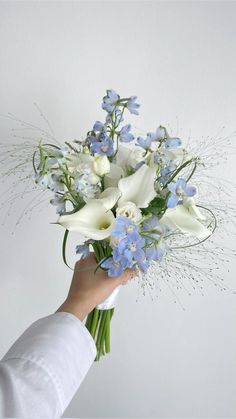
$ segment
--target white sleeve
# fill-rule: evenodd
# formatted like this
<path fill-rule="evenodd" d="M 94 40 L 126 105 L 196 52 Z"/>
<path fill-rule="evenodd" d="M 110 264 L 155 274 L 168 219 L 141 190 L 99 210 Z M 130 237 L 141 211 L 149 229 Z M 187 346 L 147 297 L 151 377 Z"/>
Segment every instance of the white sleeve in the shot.
<path fill-rule="evenodd" d="M 83 323 L 72 314 L 64 312 L 57 312 L 34 322 L 20 337 L 13 345 L 0 362 L 0 417 L 23 418 L 57 418 L 61 416 L 71 400 L 96 357 L 96 347 L 93 339 Z"/>

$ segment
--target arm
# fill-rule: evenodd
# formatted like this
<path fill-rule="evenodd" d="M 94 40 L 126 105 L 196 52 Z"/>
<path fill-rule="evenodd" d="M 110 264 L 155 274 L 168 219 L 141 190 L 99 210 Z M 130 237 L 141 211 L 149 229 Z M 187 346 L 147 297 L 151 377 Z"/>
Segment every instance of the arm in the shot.
<path fill-rule="evenodd" d="M 108 278 L 104 271 L 99 270 L 94 274 L 95 261 L 93 255 L 76 263 L 71 286 L 67 297 L 56 313 L 38 320 L 29 327 L 12 346 L 0 363 L 0 417 L 60 417 L 68 405 L 88 371 L 93 362 L 96 355 L 96 349 L 94 341 L 83 323 L 86 316 L 98 304 L 105 300 L 118 285 L 127 283 L 133 273 L 129 272 L 118 278 Z"/>

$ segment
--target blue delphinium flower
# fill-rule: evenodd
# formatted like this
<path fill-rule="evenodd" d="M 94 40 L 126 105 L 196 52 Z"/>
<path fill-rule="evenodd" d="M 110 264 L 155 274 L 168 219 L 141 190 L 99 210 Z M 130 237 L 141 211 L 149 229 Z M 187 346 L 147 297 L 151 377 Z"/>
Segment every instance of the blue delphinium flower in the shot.
<path fill-rule="evenodd" d="M 167 148 L 175 148 L 179 147 L 182 143 L 180 138 L 176 137 L 171 137 L 173 138 L 168 138 L 163 144 L 164 147 Z"/>
<path fill-rule="evenodd" d="M 145 140 L 143 137 L 138 137 L 137 140 L 136 146 L 137 145 L 145 149 L 146 150 L 148 150 L 150 148 L 152 141 L 150 137 L 149 139 L 148 135 Z"/>
<path fill-rule="evenodd" d="M 66 204 L 64 199 L 63 196 L 56 193 L 54 198 L 50 200 L 50 202 L 51 204 L 56 206 L 56 213 L 60 215 L 62 215 L 66 210 Z"/>
<path fill-rule="evenodd" d="M 139 234 L 135 233 L 131 234 L 127 237 L 125 245 L 125 249 L 123 250 L 123 254 L 127 259 L 130 262 L 134 261 L 138 263 L 140 259 L 141 260 L 145 258 L 145 254 L 143 250 L 144 244 L 145 246 L 145 241 Z"/>
<path fill-rule="evenodd" d="M 111 124 L 113 119 L 115 120 L 115 125 L 118 126 L 124 119 L 122 115 L 122 111 L 118 108 L 117 107 L 114 111 L 114 115 L 112 120 L 112 115 L 108 113 L 106 117 L 106 124 Z"/>
<path fill-rule="evenodd" d="M 96 121 L 93 127 L 93 131 L 98 132 L 106 132 L 106 128 L 105 124 L 99 121 Z"/>
<path fill-rule="evenodd" d="M 112 261 L 109 262 L 113 265 L 117 263 L 120 270 L 122 265 L 123 269 L 130 268 L 136 265 L 140 267 L 140 269 L 144 270 L 144 266 L 147 266 L 145 253 L 143 249 L 145 245 L 145 239 L 139 234 L 138 230 L 138 226 L 131 220 L 127 217 L 121 216 L 116 217 L 116 224 L 112 232 L 111 237 L 110 244 L 112 248 Z"/>
<path fill-rule="evenodd" d="M 62 184 L 62 178 L 61 174 L 56 173 L 52 173 L 51 176 L 51 182 L 50 186 L 49 186 L 51 190 L 56 192 L 57 191 L 64 191 L 65 186 L 63 182 Z"/>
<path fill-rule="evenodd" d="M 152 215 L 154 216 L 152 216 L 143 222 L 142 227 L 145 233 L 146 230 L 151 231 L 151 235 L 154 235 L 154 239 L 155 238 L 159 239 L 160 237 L 165 235 L 168 231 L 169 230 L 167 226 L 163 224 L 161 224 L 158 218 L 159 217 Z"/>
<path fill-rule="evenodd" d="M 61 192 L 64 191 L 65 186 L 64 183 L 61 182 L 62 178 L 61 174 L 59 173 L 52 173 L 49 171 L 48 171 L 44 173 L 37 173 L 34 178 L 36 183 L 45 188 L 49 189 L 54 192 L 61 191 Z"/>
<path fill-rule="evenodd" d="M 119 135 L 119 141 L 127 143 L 133 141 L 134 137 L 132 133 L 130 132 L 131 128 L 131 126 L 132 125 L 128 124 L 121 128 Z"/>
<path fill-rule="evenodd" d="M 167 187 L 171 193 L 169 197 L 167 202 L 167 206 L 168 208 L 172 208 L 176 206 L 180 200 L 187 196 L 187 197 L 191 197 L 195 195 L 196 193 L 196 188 L 191 186 L 187 186 L 185 179 L 181 178 L 180 177 L 177 181 L 169 183 Z"/>
<path fill-rule="evenodd" d="M 118 261 L 116 261 L 111 257 L 107 259 L 101 264 L 101 267 L 107 269 L 108 271 L 108 276 L 113 277 L 120 276 L 128 266 L 128 260 L 127 262 L 126 258 L 122 258 Z"/>
<path fill-rule="evenodd" d="M 161 261 L 165 253 L 166 249 L 166 245 L 162 243 L 158 245 L 153 244 L 152 246 L 146 248 L 145 251 L 146 258 L 150 261 L 152 260 L 155 261 Z"/>
<path fill-rule="evenodd" d="M 138 96 L 131 96 L 128 100 L 127 105 L 126 105 L 128 110 L 129 110 L 131 114 L 135 114 L 138 115 L 138 111 L 137 110 L 140 106 L 140 104 L 136 103 L 137 97 Z"/>
<path fill-rule="evenodd" d="M 155 261 L 160 261 L 162 258 L 167 248 L 166 243 L 163 241 L 169 230 L 168 226 L 161 224 L 156 216 L 152 216 L 144 222 L 142 226 L 144 235 L 146 231 L 147 236 L 144 236 L 146 241 L 145 251 L 145 255 L 148 261 L 154 260 Z"/>
<path fill-rule="evenodd" d="M 164 127 L 160 126 L 159 126 L 153 134 L 153 132 L 149 132 L 147 135 L 151 140 L 152 141 L 158 142 L 159 141 L 164 140 L 164 139 L 166 135 L 166 133 Z"/>
<path fill-rule="evenodd" d="M 175 171 L 177 167 L 177 164 L 172 161 L 170 161 L 169 165 L 166 166 L 161 168 L 160 172 L 161 178 L 160 176 L 159 180 L 163 185 L 167 185 L 166 184 L 169 180 Z"/>
<path fill-rule="evenodd" d="M 116 223 L 114 228 L 112 231 L 112 237 L 115 237 L 121 239 L 125 238 L 129 233 L 138 232 L 138 227 L 132 220 L 127 217 L 123 216 L 118 216 L 116 219 Z"/>
<path fill-rule="evenodd" d="M 100 190 L 100 186 L 99 182 L 95 183 L 94 182 L 91 175 L 91 171 L 86 169 L 85 168 L 84 173 L 80 174 L 75 178 L 73 186 L 73 190 L 74 190 L 79 193 L 80 196 L 84 198 L 88 198 L 90 199 L 94 198 L 99 191 Z"/>
<path fill-rule="evenodd" d="M 98 141 L 93 141 L 90 148 L 93 154 L 98 154 L 98 155 L 110 157 L 111 156 L 114 154 L 114 150 L 113 143 L 112 139 L 108 136 L 104 134 L 103 137 L 101 135 L 100 138 L 102 140 Z"/>
<path fill-rule="evenodd" d="M 112 89 L 110 89 L 106 91 L 107 95 L 103 97 L 103 99 L 102 108 L 109 113 L 111 113 L 115 108 L 119 102 L 120 96 Z"/>
<path fill-rule="evenodd" d="M 86 242 L 82 245 L 77 245 L 76 248 L 76 254 L 81 254 L 81 258 L 84 259 L 90 255 L 89 242 Z"/>
<path fill-rule="evenodd" d="M 180 138 L 176 137 L 170 137 L 167 132 L 165 128 L 161 126 L 159 126 L 156 131 L 157 132 L 149 132 L 147 135 L 147 137 L 151 139 L 152 142 L 160 142 L 160 145 L 165 148 L 175 148 L 180 146 L 181 144 L 182 143 Z"/>

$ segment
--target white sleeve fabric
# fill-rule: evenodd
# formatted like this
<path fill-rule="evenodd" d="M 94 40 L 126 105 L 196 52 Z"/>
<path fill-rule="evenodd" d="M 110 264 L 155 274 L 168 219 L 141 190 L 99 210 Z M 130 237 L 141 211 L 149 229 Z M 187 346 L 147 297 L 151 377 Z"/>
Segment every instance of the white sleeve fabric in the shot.
<path fill-rule="evenodd" d="M 0 362 L 0 417 L 10 418 L 60 418 L 86 375 L 96 356 L 96 347 L 92 337 L 82 322 L 72 314 L 64 312 L 57 312 L 34 322 L 20 337 L 13 345 Z"/>

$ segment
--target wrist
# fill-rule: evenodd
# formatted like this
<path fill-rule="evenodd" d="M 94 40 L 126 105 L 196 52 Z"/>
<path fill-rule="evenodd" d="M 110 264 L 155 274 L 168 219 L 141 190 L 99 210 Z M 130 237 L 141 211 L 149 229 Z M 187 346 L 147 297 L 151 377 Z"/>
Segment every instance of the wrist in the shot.
<path fill-rule="evenodd" d="M 72 298 L 68 296 L 66 300 L 63 303 L 58 309 L 57 312 L 68 312 L 74 315 L 82 321 L 85 319 L 88 314 L 92 311 L 94 307 L 86 301 Z"/>

